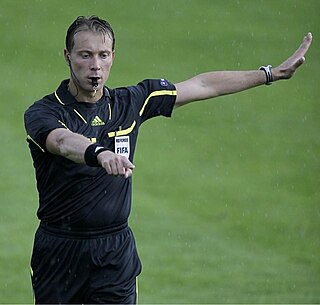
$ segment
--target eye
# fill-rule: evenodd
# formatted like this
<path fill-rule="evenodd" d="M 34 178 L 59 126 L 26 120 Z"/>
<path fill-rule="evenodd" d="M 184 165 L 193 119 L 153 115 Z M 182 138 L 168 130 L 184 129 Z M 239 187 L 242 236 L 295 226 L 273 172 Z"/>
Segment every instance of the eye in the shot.
<path fill-rule="evenodd" d="M 109 57 L 110 56 L 110 52 L 104 52 L 100 54 L 101 58 L 105 59 Z"/>
<path fill-rule="evenodd" d="M 88 59 L 90 56 L 91 55 L 87 52 L 81 52 L 80 55 L 82 59 Z"/>

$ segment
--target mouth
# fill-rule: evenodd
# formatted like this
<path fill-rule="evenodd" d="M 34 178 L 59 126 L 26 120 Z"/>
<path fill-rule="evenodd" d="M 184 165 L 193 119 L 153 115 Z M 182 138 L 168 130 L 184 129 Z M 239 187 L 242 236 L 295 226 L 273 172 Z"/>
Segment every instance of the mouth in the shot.
<path fill-rule="evenodd" d="M 91 76 L 93 77 L 88 77 L 89 81 L 90 79 L 91 85 L 94 87 L 92 88 L 97 88 L 99 84 L 100 78 L 101 77 Z"/>

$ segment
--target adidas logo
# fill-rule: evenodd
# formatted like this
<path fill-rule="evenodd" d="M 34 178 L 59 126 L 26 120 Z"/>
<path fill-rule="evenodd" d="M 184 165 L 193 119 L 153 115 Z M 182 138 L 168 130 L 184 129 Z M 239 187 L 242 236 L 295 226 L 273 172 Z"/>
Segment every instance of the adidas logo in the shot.
<path fill-rule="evenodd" d="M 101 120 L 99 116 L 95 116 L 95 117 L 91 123 L 92 126 L 100 126 L 105 125 L 105 122 Z"/>

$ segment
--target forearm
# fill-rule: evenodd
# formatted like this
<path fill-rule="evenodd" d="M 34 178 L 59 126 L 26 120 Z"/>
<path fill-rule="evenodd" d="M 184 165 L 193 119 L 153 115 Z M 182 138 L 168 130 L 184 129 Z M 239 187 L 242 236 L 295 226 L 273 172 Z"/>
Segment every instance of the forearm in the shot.
<path fill-rule="evenodd" d="M 228 71 L 210 72 L 201 74 L 196 77 L 200 85 L 203 89 L 201 99 L 205 99 L 234 93 L 238 92 L 261 85 L 266 84 L 266 79 L 265 72 L 260 70 L 255 71 Z"/>
<path fill-rule="evenodd" d="M 264 71 L 260 70 L 254 70 L 252 71 L 220 71 L 203 73 L 183 82 L 176 84 L 177 94 L 177 98 L 175 106 L 178 107 L 193 101 L 203 100 L 234 93 L 255 87 L 266 83 L 266 75 Z"/>
<path fill-rule="evenodd" d="M 88 146 L 92 144 L 91 141 L 82 135 L 74 133 L 68 130 L 62 129 L 56 129 L 51 132 L 48 136 L 46 142 L 46 147 L 48 151 L 54 154 L 62 156 L 77 163 L 81 163 L 85 164 L 84 155 L 85 151 Z"/>

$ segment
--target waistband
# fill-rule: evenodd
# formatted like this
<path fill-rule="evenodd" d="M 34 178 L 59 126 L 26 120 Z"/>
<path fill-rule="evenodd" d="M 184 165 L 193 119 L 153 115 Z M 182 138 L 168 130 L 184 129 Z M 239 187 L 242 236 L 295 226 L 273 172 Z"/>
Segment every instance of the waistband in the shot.
<path fill-rule="evenodd" d="M 67 227 L 55 226 L 47 223 L 41 222 L 38 228 L 46 233 L 56 236 L 76 238 L 96 238 L 101 236 L 105 236 L 119 233 L 123 231 L 128 228 L 128 222 L 116 226 L 90 229 L 86 228 L 79 228 Z"/>

